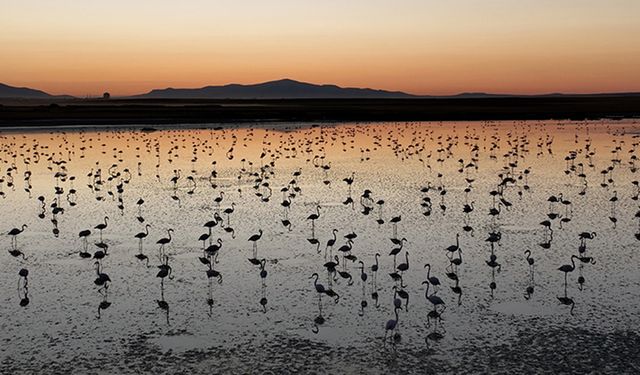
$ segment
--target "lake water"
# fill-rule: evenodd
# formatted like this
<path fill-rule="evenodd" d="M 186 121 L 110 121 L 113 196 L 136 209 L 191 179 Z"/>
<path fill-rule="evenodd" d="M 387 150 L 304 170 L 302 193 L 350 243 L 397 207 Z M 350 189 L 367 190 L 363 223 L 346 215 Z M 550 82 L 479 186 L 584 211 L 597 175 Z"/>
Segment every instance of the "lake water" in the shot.
<path fill-rule="evenodd" d="M 640 274 L 637 155 L 640 120 L 575 122 L 561 121 L 425 123 L 246 124 L 146 131 L 135 129 L 6 130 L 0 134 L 2 233 L 0 259 L 0 373 L 389 373 L 640 372 Z M 429 287 L 428 295 L 444 302 L 435 307 L 425 296 L 426 262 L 442 285 Z M 97 285 L 95 262 L 110 278 L 105 289 Z M 317 272 L 319 283 L 340 297 L 317 293 L 311 276 Z M 392 239 L 407 238 L 394 261 Z M 339 251 L 352 231 L 356 236 L 348 253 Z M 135 235 L 143 231 L 150 224 L 141 253 Z M 104 259 L 92 259 L 102 242 L 108 249 Z M 89 258 L 82 258 L 84 229 L 92 232 L 86 238 Z M 156 277 L 163 263 L 171 268 L 171 277 Z M 324 251 L 333 229 L 338 229 L 334 247 Z M 254 265 L 251 236 L 260 232 Z M 9 231 L 27 225 L 13 243 Z M 172 228 L 171 239 L 161 251 L 157 241 L 168 236 Z M 460 251 L 447 251 L 458 235 Z M 212 221 L 211 238 L 199 239 Z M 335 273 L 323 265 L 333 259 L 337 264 Z M 388 320 L 395 320 L 396 330 L 384 330 Z M 109 216 L 102 238 L 97 228 Z M 566 276 L 558 267 L 576 265 Z M 363 283 L 359 261 L 363 261 L 367 280 Z M 216 251 L 210 246 L 220 239 L 223 247 Z M 371 272 L 378 252 L 378 273 Z M 308 221 L 319 205 L 319 218 Z M 28 269 L 27 285 L 19 270 Z M 597 234 L 581 241 L 582 232 Z"/>

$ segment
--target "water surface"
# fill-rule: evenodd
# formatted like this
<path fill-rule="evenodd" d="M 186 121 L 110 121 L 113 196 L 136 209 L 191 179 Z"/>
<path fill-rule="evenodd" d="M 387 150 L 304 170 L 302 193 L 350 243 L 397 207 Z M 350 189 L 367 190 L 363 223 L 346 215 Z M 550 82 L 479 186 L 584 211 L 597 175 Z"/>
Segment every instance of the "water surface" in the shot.
<path fill-rule="evenodd" d="M 263 127 L 241 124 L 222 130 L 214 126 L 195 129 L 169 128 L 147 133 L 138 129 L 5 132 L 0 137 L 2 168 L 2 233 L 27 225 L 13 249 L 10 236 L 3 236 L 0 263 L 0 364 L 1 373 L 123 373 L 316 372 L 320 373 L 483 372 L 640 372 L 638 241 L 636 162 L 639 122 L 627 120 L 611 122 L 521 122 L 276 124 Z M 89 229 L 88 250 L 92 255 L 101 241 L 97 225 L 110 217 L 101 237 L 109 253 L 99 264 L 111 280 L 106 290 L 95 285 L 94 259 L 81 259 L 81 231 Z M 200 236 L 217 213 L 222 220 L 212 228 L 212 242 L 223 239 L 214 268 L 223 278 L 208 278 Z M 434 305 L 425 298 L 426 262 L 440 282 L 441 322 L 427 317 Z M 398 311 L 397 340 L 385 336 L 385 323 L 394 317 L 394 300 L 398 287 L 410 295 Z M 410 262 L 401 284 L 388 275 L 395 271 L 392 238 L 407 238 L 395 264 Z M 261 267 L 251 264 L 252 243 L 246 240 L 260 230 L 264 233 L 257 243 L 257 260 L 264 260 L 265 279 L 260 276 Z M 572 254 L 594 258 L 589 263 L 578 262 L 565 283 L 559 267 L 571 263 Z M 142 247 L 150 266 L 134 257 L 139 253 L 136 235 L 148 224 L 152 225 Z M 338 271 L 349 273 L 354 281 L 328 274 L 324 264 L 339 254 Z M 356 261 L 345 260 L 338 250 L 351 232 L 358 234 L 350 250 Z M 462 264 L 452 265 L 445 249 L 455 244 L 458 233 Z M 319 273 L 319 282 L 341 297 L 317 296 L 311 274 Z M 171 228 L 174 232 L 162 258 L 157 242 Z M 173 279 L 156 277 L 162 261 L 171 265 Z M 581 254 L 579 233 L 596 232 Z M 324 254 L 333 229 L 338 229 L 336 245 Z M 491 256 L 490 231 L 501 236 Z M 18 273 L 23 267 L 29 271 L 27 289 Z M 320 205 L 320 214 L 313 227 L 308 218 Z M 359 261 L 364 261 L 367 282 L 362 283 Z M 559 196 L 565 203 L 548 203 L 549 196 Z M 526 262 L 526 249 L 535 260 L 533 268 Z M 370 270 L 380 253 L 377 276 Z M 395 235 L 391 218 L 400 216 Z M 473 204 L 473 211 L 465 215 L 462 207 Z M 53 215 L 53 202 L 64 211 Z M 291 201 L 288 211 L 280 204 L 286 199 Z M 553 234 L 540 223 L 549 220 Z M 26 256 L 13 256 L 9 250 L 18 250 Z M 351 188 L 343 179 L 353 177 Z M 488 215 L 493 207 L 500 215 Z"/>

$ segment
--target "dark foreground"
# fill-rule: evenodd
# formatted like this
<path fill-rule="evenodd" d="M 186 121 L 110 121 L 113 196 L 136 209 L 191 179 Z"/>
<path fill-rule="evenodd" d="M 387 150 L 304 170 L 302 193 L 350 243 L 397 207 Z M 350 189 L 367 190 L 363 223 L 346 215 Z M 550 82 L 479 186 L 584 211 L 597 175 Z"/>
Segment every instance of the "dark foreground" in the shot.
<path fill-rule="evenodd" d="M 137 99 L 91 100 L 26 101 L 12 100 L 0 101 L 0 126 L 5 127 L 33 125 L 47 126 L 62 125 L 106 125 L 161 124 L 257 121 L 452 121 L 479 120 L 524 120 L 569 119 L 573 120 L 640 117 L 640 95 L 622 96 L 585 96 L 481 98 L 367 100 L 352 99 L 298 100 L 183 100 L 177 99 L 159 100 Z"/>
<path fill-rule="evenodd" d="M 206 349 L 190 350 L 182 353 L 161 350 L 158 346 L 151 344 L 144 335 L 122 342 L 120 353 L 95 357 L 80 355 L 74 361 L 46 362 L 36 360 L 27 365 L 14 363 L 10 357 L 4 359 L 0 365 L 1 372 L 17 374 L 38 373 L 60 374 L 73 373 L 143 373 L 166 374 L 256 373 L 275 374 L 306 373 L 310 374 L 337 373 L 424 374 L 447 373 L 468 374 L 479 373 L 530 374 L 553 373 L 576 374 L 593 372 L 607 374 L 631 374 L 640 372 L 640 339 L 635 332 L 616 332 L 608 334 L 599 334 L 579 329 L 541 331 L 533 324 L 531 331 L 521 333 L 515 341 L 490 347 L 462 348 L 458 350 L 456 362 L 447 361 L 439 350 L 427 347 L 413 350 L 397 350 L 390 346 L 382 348 L 379 344 L 369 348 L 336 348 L 306 340 L 289 338 L 282 336 L 266 345 L 256 352 L 250 343 L 239 343 L 233 350 L 214 346 Z"/>

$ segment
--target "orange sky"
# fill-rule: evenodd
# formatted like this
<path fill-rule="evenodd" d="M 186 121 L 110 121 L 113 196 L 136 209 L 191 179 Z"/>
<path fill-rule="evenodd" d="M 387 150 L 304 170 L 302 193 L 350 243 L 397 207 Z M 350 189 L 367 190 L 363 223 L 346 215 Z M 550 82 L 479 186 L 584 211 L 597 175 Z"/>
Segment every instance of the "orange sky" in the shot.
<path fill-rule="evenodd" d="M 0 82 L 42 89 L 53 94 L 96 95 L 109 90 L 114 96 L 141 93 L 153 88 L 176 87 L 198 87 L 210 84 L 253 83 L 286 77 L 309 82 L 399 90 L 420 94 L 450 94 L 467 91 L 523 93 L 640 91 L 640 0 L 343 0 L 184 0 L 179 2 L 166 0 L 84 0 L 22 0 L 4 3 L 0 15 Z"/>

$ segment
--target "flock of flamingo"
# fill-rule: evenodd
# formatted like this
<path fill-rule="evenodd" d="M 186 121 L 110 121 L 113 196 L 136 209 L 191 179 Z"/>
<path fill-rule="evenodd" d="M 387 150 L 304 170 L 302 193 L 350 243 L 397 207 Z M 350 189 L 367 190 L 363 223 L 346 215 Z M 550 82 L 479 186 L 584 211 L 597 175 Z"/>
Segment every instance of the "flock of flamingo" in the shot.
<path fill-rule="evenodd" d="M 165 285 L 174 279 L 172 244 L 177 236 L 190 239 L 192 260 L 209 282 L 208 308 L 214 309 L 214 283 L 223 284 L 225 272 L 238 272 L 224 267 L 224 258 L 247 248 L 246 269 L 261 278 L 260 310 L 268 312 L 267 280 L 280 260 L 258 250 L 268 232 L 259 227 L 249 228 L 237 213 L 239 206 L 250 212 L 256 205 L 268 205 L 273 216 L 263 220 L 277 220 L 283 233 L 269 233 L 269 239 L 294 232 L 299 238 L 298 246 L 313 254 L 315 273 L 290 276 L 316 294 L 318 310 L 310 329 L 316 334 L 327 321 L 326 305 L 350 303 L 340 296 L 349 288 L 361 288 L 358 315 L 389 300 L 390 318 L 378 326 L 385 343 L 397 344 L 403 338 L 399 331 L 413 295 L 406 283 L 408 273 L 425 275 L 421 286 L 427 308 L 423 309 L 427 345 L 444 337 L 447 310 L 462 304 L 467 260 L 465 245 L 484 242 L 488 256 L 484 262 L 492 274 L 488 292 L 493 297 L 499 272 L 513 265 L 500 260 L 504 253 L 517 253 L 518 261 L 528 266 L 530 275 L 523 298 L 529 299 L 535 294 L 537 255 L 548 250 L 566 254 L 566 263 L 555 265 L 562 291 L 555 299 L 573 315 L 576 301 L 568 294 L 569 278 L 578 269 L 577 288 L 585 284 L 584 268 L 597 266 L 598 260 L 589 243 L 596 238 L 607 238 L 618 223 L 618 216 L 640 219 L 640 213 L 618 212 L 621 200 L 637 201 L 640 194 L 638 179 L 625 186 L 620 183 L 636 173 L 638 138 L 615 137 L 606 150 L 594 148 L 591 137 L 577 134 L 566 155 L 554 155 L 554 135 L 540 124 L 534 130 L 498 132 L 491 123 L 464 126 L 449 134 L 437 134 L 432 126 L 410 123 L 391 128 L 366 125 L 300 127 L 292 131 L 267 130 L 259 135 L 255 129 L 210 129 L 191 136 L 178 130 L 123 130 L 54 132 L 38 139 L 28 134 L 5 133 L 0 136 L 0 163 L 5 166 L 0 177 L 0 200 L 28 199 L 32 204 L 20 208 L 34 213 L 27 222 L 16 222 L 5 231 L 18 278 L 19 306 L 30 306 L 29 279 L 40 276 L 28 270 L 40 257 L 31 249 L 38 241 L 32 234 L 26 247 L 21 241 L 37 221 L 50 220 L 52 234 L 36 233 L 58 237 L 66 231 L 64 219 L 78 211 L 95 212 L 94 221 L 76 234 L 77 241 L 63 245 L 75 249 L 68 257 L 78 257 L 94 270 L 92 283 L 101 297 L 97 317 L 110 307 L 109 287 L 129 281 L 117 278 L 117 269 L 107 270 L 113 244 L 109 239 L 112 221 L 129 218 L 128 248 L 136 245 L 135 264 L 142 274 L 153 273 L 159 280 L 161 293 L 156 302 L 169 324 L 169 305 L 164 296 Z M 537 187 L 531 160 L 563 157 L 564 173 L 572 185 L 534 204 L 546 213 L 539 213 L 541 241 L 520 249 L 502 245 L 502 215 L 531 199 L 531 191 Z M 147 178 L 166 200 L 153 203 L 170 206 L 173 211 L 188 210 L 187 200 L 205 196 L 207 220 L 201 223 L 201 233 L 181 233 L 173 227 L 158 227 L 146 215 L 145 189 L 130 188 L 139 179 Z M 396 197 L 385 197 L 366 185 L 375 178 L 370 163 L 384 150 L 389 153 L 382 165 L 392 171 L 398 165 L 413 163 L 422 185 L 402 187 L 421 213 L 420 217 L 409 216 L 392 205 Z M 609 197 L 609 227 L 580 228 L 573 248 L 554 248 L 554 234 L 573 226 L 574 198 L 589 203 L 597 189 Z M 403 235 L 403 228 L 422 226 L 421 220 L 450 220 L 452 210 L 462 215 L 462 220 L 451 224 L 459 229 L 450 233 L 427 233 L 426 237 L 446 235 L 452 245 L 432 250 L 428 241 Z M 334 215 L 341 212 L 356 215 L 374 231 L 388 233 L 388 242 L 369 244 L 364 233 L 337 226 Z M 338 191 L 345 198 L 329 213 L 322 190 Z M 362 165 L 357 171 L 336 172 L 344 158 Z M 490 202 L 485 212 L 479 212 L 475 200 Z M 478 190 L 479 179 L 485 181 L 490 190 Z M 363 136 L 370 142 L 363 146 L 353 140 Z M 149 240 L 155 241 L 156 250 L 149 254 Z M 5 210 L 4 224 L 15 216 Z M 173 166 L 191 162 L 191 170 Z M 628 196 L 617 193 L 622 189 L 636 192 Z M 245 245 L 229 246 L 236 237 Z M 331 230 L 319 233 L 318 224 Z M 445 261 L 447 266 L 439 269 L 435 265 Z M 427 256 L 432 261 L 416 263 Z M 134 161 L 125 154 L 135 153 Z M 321 192 L 311 197 L 309 191 Z"/>

